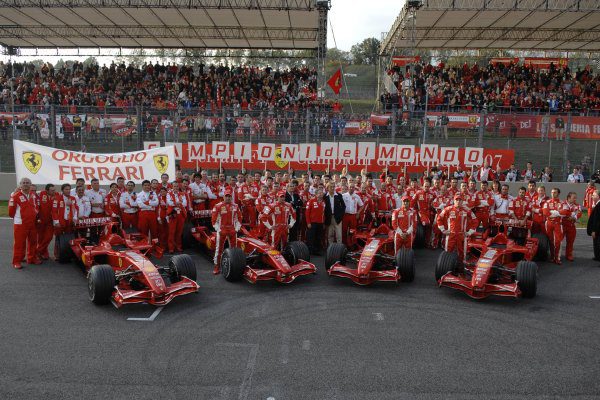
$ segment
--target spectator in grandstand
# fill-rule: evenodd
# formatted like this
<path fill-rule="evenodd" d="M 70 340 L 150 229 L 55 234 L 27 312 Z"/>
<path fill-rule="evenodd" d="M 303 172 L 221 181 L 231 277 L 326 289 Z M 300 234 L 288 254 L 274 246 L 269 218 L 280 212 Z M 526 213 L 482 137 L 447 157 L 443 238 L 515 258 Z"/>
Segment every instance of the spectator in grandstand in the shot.
<path fill-rule="evenodd" d="M 578 167 L 574 167 L 576 168 L 573 168 L 573 173 L 568 175 L 567 181 L 571 183 L 582 183 L 586 182 Z"/>
<path fill-rule="evenodd" d="M 540 179 L 542 183 L 552 182 L 553 180 L 552 168 L 548 166 L 546 166 L 540 176 Z"/>

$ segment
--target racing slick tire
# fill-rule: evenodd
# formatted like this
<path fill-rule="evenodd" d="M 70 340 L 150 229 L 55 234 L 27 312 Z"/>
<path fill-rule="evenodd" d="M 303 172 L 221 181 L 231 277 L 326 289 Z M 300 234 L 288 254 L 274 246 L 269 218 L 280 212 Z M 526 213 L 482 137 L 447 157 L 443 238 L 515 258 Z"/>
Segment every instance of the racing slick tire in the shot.
<path fill-rule="evenodd" d="M 549 259 L 550 249 L 550 243 L 548 237 L 543 233 L 534 233 L 531 238 L 536 238 L 538 241 L 538 246 L 536 254 L 533 260 L 540 261 L 546 261 Z"/>
<path fill-rule="evenodd" d="M 348 250 L 344 244 L 340 243 L 333 243 L 328 246 L 326 253 L 325 260 L 325 268 L 328 272 L 332 265 L 338 262 L 343 265 L 345 265 Z"/>
<path fill-rule="evenodd" d="M 436 264 L 435 273 L 435 277 L 437 282 L 445 275 L 449 272 L 456 274 L 460 273 L 460 264 L 457 252 L 451 252 L 443 251 L 439 256 Z"/>
<path fill-rule="evenodd" d="M 535 297 L 537 289 L 537 270 L 538 268 L 536 263 L 531 261 L 521 260 L 517 265 L 516 272 L 516 276 L 517 284 L 522 293 L 522 297 L 527 298 L 531 298 Z"/>
<path fill-rule="evenodd" d="M 402 248 L 396 253 L 395 258 L 396 266 L 399 273 L 401 282 L 413 282 L 415 275 L 415 258 L 413 249 Z"/>
<path fill-rule="evenodd" d="M 183 228 L 182 241 L 182 245 L 184 249 L 192 248 L 194 245 L 196 241 L 191 231 L 194 226 L 191 222 L 187 221 L 184 224 Z"/>
<path fill-rule="evenodd" d="M 70 244 L 70 241 L 74 239 L 75 237 L 73 233 L 63 233 L 55 237 L 55 256 L 57 261 L 62 264 L 69 263 L 74 256 L 74 254 Z"/>
<path fill-rule="evenodd" d="M 298 241 L 294 241 L 289 243 L 288 243 L 283 253 L 286 260 L 290 265 L 296 265 L 301 260 L 305 261 L 310 262 L 310 252 L 307 246 L 304 242 Z"/>
<path fill-rule="evenodd" d="M 176 255 L 171 258 L 168 264 L 170 268 L 172 280 L 175 282 L 180 281 L 182 277 L 186 277 L 196 282 L 197 277 L 197 273 L 195 264 L 191 256 L 187 254 L 179 254 L 181 255 Z"/>
<path fill-rule="evenodd" d="M 424 248 L 426 244 L 425 231 L 425 227 L 421 224 L 417 224 L 416 232 L 413 247 L 416 248 Z"/>
<path fill-rule="evenodd" d="M 221 272 L 223 276 L 227 281 L 232 282 L 238 281 L 242 279 L 244 274 L 244 271 L 247 265 L 246 255 L 242 249 L 238 248 L 231 247 L 224 250 L 221 260 Z"/>
<path fill-rule="evenodd" d="M 88 292 L 90 300 L 97 305 L 104 305 L 109 303 L 116 283 L 114 271 L 110 265 L 100 264 L 92 267 L 88 274 Z"/>

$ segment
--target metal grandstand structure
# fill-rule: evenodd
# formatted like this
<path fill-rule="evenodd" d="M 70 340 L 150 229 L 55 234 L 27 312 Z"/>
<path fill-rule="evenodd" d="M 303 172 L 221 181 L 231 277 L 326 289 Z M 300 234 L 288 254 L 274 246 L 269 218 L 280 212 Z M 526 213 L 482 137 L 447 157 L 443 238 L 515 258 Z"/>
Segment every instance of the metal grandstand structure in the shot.
<path fill-rule="evenodd" d="M 430 49 L 503 49 L 549 51 L 578 51 L 591 53 L 600 51 L 600 1 L 596 0 L 435 0 L 413 1 L 408 0 L 382 43 L 380 50 L 380 55 L 391 55 L 395 49 L 425 48 Z M 414 23 L 415 34 L 414 44 L 410 37 Z"/>
<path fill-rule="evenodd" d="M 0 5 L 0 45 L 11 49 L 30 48 L 142 48 L 219 49 L 266 49 L 311 50 L 323 57 L 326 49 L 327 13 L 330 7 L 330 0 L 9 0 L 1 0 Z"/>

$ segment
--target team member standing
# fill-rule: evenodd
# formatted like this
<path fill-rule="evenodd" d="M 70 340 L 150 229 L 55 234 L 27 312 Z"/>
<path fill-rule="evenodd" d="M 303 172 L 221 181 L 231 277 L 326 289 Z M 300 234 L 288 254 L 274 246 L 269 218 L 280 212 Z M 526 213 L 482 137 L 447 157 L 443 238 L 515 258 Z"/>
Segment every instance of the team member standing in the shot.
<path fill-rule="evenodd" d="M 119 200 L 121 193 L 120 189 L 116 183 L 111 183 L 110 190 L 108 194 L 105 198 L 104 208 L 106 215 L 116 220 L 119 220 L 121 216 L 121 210 L 119 204 Z"/>
<path fill-rule="evenodd" d="M 465 252 L 464 240 L 475 232 L 478 220 L 474 213 L 464 208 L 462 204 L 462 196 L 455 195 L 453 205 L 445 208 L 438 217 L 437 223 L 439 228 L 446 237 L 445 244 L 445 251 L 450 252 L 457 251 L 460 260 L 464 260 Z"/>
<path fill-rule="evenodd" d="M 510 214 L 510 203 L 513 199 L 509 194 L 509 186 L 504 183 L 501 187 L 501 192 L 493 196 L 494 203 L 493 210 L 493 214 L 496 219 L 507 219 Z"/>
<path fill-rule="evenodd" d="M 139 209 L 138 221 L 138 225 L 137 227 L 139 232 L 153 239 L 158 237 L 157 215 L 156 210 L 159 204 L 158 196 L 151 189 L 150 181 L 144 180 L 142 183 L 142 191 L 136 197 L 136 202 Z"/>
<path fill-rule="evenodd" d="M 583 206 L 587 209 L 588 214 L 588 218 L 590 217 L 592 212 L 593 206 L 593 197 L 596 190 L 595 184 L 593 180 L 589 180 L 584 196 Z"/>
<path fill-rule="evenodd" d="M 286 186 L 285 199 L 286 202 L 291 205 L 295 213 L 295 222 L 290 229 L 289 234 L 289 241 L 295 241 L 299 240 L 299 234 L 301 222 L 301 218 L 303 214 L 303 206 L 304 204 L 300 196 L 296 190 L 297 181 L 293 180 L 293 181 L 288 182 Z"/>
<path fill-rule="evenodd" d="M 232 203 L 232 190 L 228 187 L 223 191 L 224 200 L 213 207 L 211 221 L 216 233 L 216 239 L 214 261 L 214 267 L 213 274 L 219 274 L 221 259 L 224 248 L 225 242 L 229 242 L 229 247 L 236 247 L 237 241 L 237 233 L 241 227 L 241 220 L 238 208 L 236 204 Z"/>
<path fill-rule="evenodd" d="M 320 255 L 321 251 L 324 217 L 325 204 L 323 198 L 323 190 L 319 188 L 315 191 L 316 196 L 307 200 L 305 214 L 306 218 L 307 234 L 307 240 L 310 251 L 314 255 Z"/>
<path fill-rule="evenodd" d="M 56 196 L 55 186 L 52 184 L 47 184 L 44 191 L 40 192 L 39 197 L 40 201 L 38 217 L 37 234 L 37 256 L 43 260 L 49 259 L 48 247 L 54 235 L 54 230 L 52 220 L 52 208 L 54 199 Z"/>
<path fill-rule="evenodd" d="M 296 221 L 296 213 L 292 206 L 285 201 L 286 192 L 281 190 L 278 194 L 278 198 L 277 202 L 265 208 L 260 218 L 267 229 L 271 231 L 271 245 L 281 251 L 283 251 L 288 242 L 288 235 L 289 229 L 293 227 Z"/>
<path fill-rule="evenodd" d="M 412 248 L 413 244 L 413 233 L 416 228 L 418 222 L 416 213 L 410 206 L 411 198 L 405 195 L 401 198 L 402 203 L 402 207 L 393 211 L 391 219 L 391 226 L 395 233 L 394 236 L 394 251 L 396 254 L 400 248 Z"/>
<path fill-rule="evenodd" d="M 324 216 L 324 223 L 327 228 L 327 238 L 329 244 L 336 242 L 341 244 L 342 238 L 342 222 L 346 207 L 342 195 L 335 192 L 335 185 L 332 183 L 327 183 L 327 192 L 324 196 L 325 207 Z"/>
<path fill-rule="evenodd" d="M 76 198 L 70 195 L 71 189 L 71 184 L 66 183 L 61 186 L 61 193 L 56 196 L 53 202 L 52 216 L 56 234 L 59 234 L 63 232 L 69 232 L 73 224 L 77 221 L 78 215 L 77 202 Z M 80 191 L 85 189 L 80 187 Z"/>
<path fill-rule="evenodd" d="M 573 249 L 577 231 L 576 226 L 576 222 L 581 218 L 582 214 L 581 208 L 579 204 L 577 204 L 577 196 L 575 192 L 569 192 L 566 199 L 566 204 L 569 209 L 569 215 L 563 217 L 562 224 L 566 242 L 566 258 L 569 262 L 574 260 Z"/>
<path fill-rule="evenodd" d="M 167 207 L 167 214 L 169 218 L 168 223 L 168 252 L 172 253 L 176 251 L 183 252 L 182 242 L 183 227 L 186 219 L 187 213 L 186 211 L 188 206 L 186 194 L 179 189 L 179 183 L 175 180 L 172 184 L 173 189 L 166 195 Z"/>
<path fill-rule="evenodd" d="M 600 197 L 597 189 L 593 194 L 591 205 L 592 207 L 592 211 L 588 220 L 587 229 L 587 234 L 592 237 L 593 243 L 593 252 L 594 256 L 593 259 L 600 262 Z"/>
<path fill-rule="evenodd" d="M 139 208 L 136 199 L 136 193 L 134 192 L 135 184 L 132 180 L 126 183 L 126 192 L 121 193 L 119 200 L 119 205 L 121 210 L 122 228 L 124 229 L 137 228 L 138 220 L 138 212 Z"/>
<path fill-rule="evenodd" d="M 22 178 L 18 189 L 11 194 L 8 206 L 9 216 L 14 220 L 13 229 L 14 238 L 13 247 L 13 255 L 12 264 L 15 269 L 22 269 L 22 260 L 27 256 L 27 263 L 32 264 L 41 264 L 41 260 L 37 256 L 37 237 L 36 224 L 38 212 L 38 205 L 35 197 L 31 192 L 31 180 L 28 178 Z"/>
<path fill-rule="evenodd" d="M 345 213 L 342 222 L 342 242 L 348 247 L 350 247 L 352 241 L 348 237 L 348 233 L 350 229 L 356 229 L 358 224 L 357 216 L 364 204 L 360 197 L 354 192 L 355 188 L 354 184 L 350 184 L 347 190 L 343 190 L 342 196 L 345 204 Z"/>
<path fill-rule="evenodd" d="M 551 246 L 551 251 L 554 263 L 561 265 L 561 244 L 564 237 L 562 226 L 562 219 L 570 214 L 569 207 L 559 199 L 560 189 L 554 187 L 551 192 L 551 199 L 545 202 L 544 203 L 542 213 L 546 220 L 545 223 L 545 231 L 549 239 Z"/>
<path fill-rule="evenodd" d="M 431 178 L 425 178 L 422 189 L 417 191 L 414 195 L 411 206 L 417 210 L 419 219 L 425 230 L 425 238 L 426 244 L 429 248 L 433 248 L 433 231 L 432 226 L 434 219 L 434 215 L 432 211 L 432 204 L 434 197 L 433 193 L 430 191 L 431 183 Z"/>
<path fill-rule="evenodd" d="M 168 211 L 167 198 L 167 188 L 161 186 L 159 190 L 158 198 L 159 202 L 159 206 L 157 208 L 157 221 L 158 237 L 160 246 L 164 249 L 168 249 L 169 223 Z"/>
<path fill-rule="evenodd" d="M 493 193 L 488 190 L 488 181 L 480 181 L 480 190 L 476 193 L 475 198 L 475 203 L 473 209 L 473 211 L 477 218 L 478 222 L 478 226 L 481 225 L 485 229 L 489 227 L 490 210 L 494 203 Z"/>
<path fill-rule="evenodd" d="M 525 196 L 526 191 L 526 187 L 521 187 L 518 192 L 518 196 L 509 202 L 509 214 L 511 218 L 514 218 L 524 223 L 527 219 L 531 217 L 531 211 L 529 202 Z"/>
<path fill-rule="evenodd" d="M 83 187 L 77 187 L 75 197 L 77 209 L 77 218 L 86 218 L 90 217 L 91 211 L 91 203 L 89 199 L 86 195 Z"/>
<path fill-rule="evenodd" d="M 91 190 L 85 191 L 85 195 L 89 198 L 91 205 L 91 212 L 90 217 L 94 218 L 101 217 L 105 216 L 104 207 L 104 200 L 106 196 L 106 191 L 100 188 L 99 180 L 94 177 L 91 181 Z"/>
<path fill-rule="evenodd" d="M 543 212 L 544 205 L 548 198 L 546 195 L 546 191 L 544 186 L 538 186 L 536 195 L 530 200 L 530 204 L 533 224 L 531 229 L 532 233 L 536 233 L 540 232 L 545 233 L 545 218 Z"/>

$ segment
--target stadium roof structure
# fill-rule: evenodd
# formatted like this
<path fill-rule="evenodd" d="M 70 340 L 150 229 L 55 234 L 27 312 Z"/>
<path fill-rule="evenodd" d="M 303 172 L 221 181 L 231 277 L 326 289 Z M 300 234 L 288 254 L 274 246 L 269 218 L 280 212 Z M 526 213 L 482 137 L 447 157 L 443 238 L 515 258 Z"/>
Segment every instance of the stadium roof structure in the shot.
<path fill-rule="evenodd" d="M 331 1 L 317 0 L 0 0 L 0 45 L 11 48 L 169 48 L 192 49 L 264 49 L 317 50 L 319 43 L 326 43 L 326 13 Z M 325 26 L 320 28 L 320 12 L 325 9 Z"/>
<path fill-rule="evenodd" d="M 503 49 L 549 51 L 571 51 L 600 52 L 600 0 L 425 0 L 423 1 L 407 1 L 387 35 L 382 42 L 380 50 L 381 55 L 390 55 L 395 48 L 460 49 Z M 413 12 L 415 16 L 413 29 Z"/>

